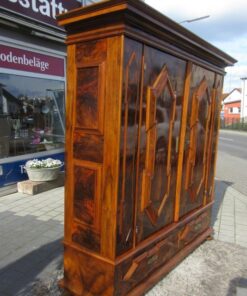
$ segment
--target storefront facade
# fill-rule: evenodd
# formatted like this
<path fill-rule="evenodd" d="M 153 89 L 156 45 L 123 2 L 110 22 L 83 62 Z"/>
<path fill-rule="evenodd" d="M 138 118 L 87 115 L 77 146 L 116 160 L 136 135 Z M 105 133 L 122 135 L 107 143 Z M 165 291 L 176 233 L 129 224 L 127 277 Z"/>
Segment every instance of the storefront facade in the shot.
<path fill-rule="evenodd" d="M 36 0 L 2 0 L 0 8 L 0 188 L 28 178 L 23 168 L 26 161 L 35 158 L 45 158 L 49 157 L 64 160 L 65 107 L 66 69 L 66 51 L 64 43 L 65 35 L 63 29 L 59 28 L 56 23 L 55 15 L 82 5 L 81 1 L 51 0 L 42 1 Z"/>

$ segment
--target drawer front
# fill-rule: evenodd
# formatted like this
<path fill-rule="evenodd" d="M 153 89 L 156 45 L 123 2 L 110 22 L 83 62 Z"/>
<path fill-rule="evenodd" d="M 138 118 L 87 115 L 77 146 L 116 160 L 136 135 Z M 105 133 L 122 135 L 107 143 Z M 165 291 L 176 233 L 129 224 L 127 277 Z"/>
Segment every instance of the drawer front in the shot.
<path fill-rule="evenodd" d="M 132 289 L 141 282 L 153 272 L 160 267 L 164 265 L 181 250 L 187 245 L 193 241 L 196 237 L 202 233 L 207 230 L 210 225 L 210 212 L 206 211 L 198 216 L 193 220 L 182 226 L 178 226 L 171 235 L 164 239 L 156 242 L 144 249 L 139 253 L 123 262 L 117 267 L 117 278 L 118 284 L 120 288 L 116 295 L 125 295 Z"/>
<path fill-rule="evenodd" d="M 207 229 L 210 225 L 210 219 L 211 215 L 210 214 L 210 210 L 208 210 L 200 215 L 195 219 L 191 221 L 180 229 L 178 233 L 178 241 L 179 249 L 185 246 L 191 242 L 200 234 Z"/>
<path fill-rule="evenodd" d="M 137 283 L 139 282 L 153 270 L 157 268 L 163 264 L 171 258 L 177 251 L 177 242 L 176 235 L 172 236 L 155 244 L 151 249 L 150 249 L 137 256 L 133 259 L 131 263 L 124 271 L 122 277 L 122 281 L 125 282 Z"/>

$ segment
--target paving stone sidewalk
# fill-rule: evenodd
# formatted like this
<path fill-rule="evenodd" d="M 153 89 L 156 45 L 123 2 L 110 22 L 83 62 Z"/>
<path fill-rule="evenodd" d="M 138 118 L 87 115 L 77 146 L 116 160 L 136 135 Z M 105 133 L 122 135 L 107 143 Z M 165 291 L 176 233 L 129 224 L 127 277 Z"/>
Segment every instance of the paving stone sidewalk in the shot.
<path fill-rule="evenodd" d="M 62 243 L 64 228 L 63 222 L 64 208 L 64 188 L 62 187 L 37 195 L 31 196 L 18 193 L 5 196 L 0 198 L 0 296 L 26 296 L 31 288 L 32 284 L 35 280 L 49 277 L 56 270 L 63 266 L 62 257 L 63 252 Z"/>
<path fill-rule="evenodd" d="M 30 291 L 34 282 L 38 279 L 42 280 L 54 276 L 55 270 L 61 270 L 63 265 L 62 260 L 63 249 L 62 246 L 63 232 L 64 200 L 64 188 L 61 187 L 38 195 L 30 196 L 18 193 L 5 196 L 0 198 L 0 296 L 26 296 Z M 247 198 L 233 188 L 227 183 L 220 180 L 216 180 L 215 194 L 216 200 L 213 210 L 212 221 L 212 225 L 215 231 L 214 235 L 215 239 L 228 242 L 232 242 L 243 247 L 247 247 Z"/>
<path fill-rule="evenodd" d="M 213 210 L 212 224 L 214 229 L 214 238 L 218 240 L 228 242 L 235 243 L 243 247 L 247 247 L 247 199 L 244 195 L 233 188 L 227 182 L 216 180 L 215 200 L 215 204 Z"/>

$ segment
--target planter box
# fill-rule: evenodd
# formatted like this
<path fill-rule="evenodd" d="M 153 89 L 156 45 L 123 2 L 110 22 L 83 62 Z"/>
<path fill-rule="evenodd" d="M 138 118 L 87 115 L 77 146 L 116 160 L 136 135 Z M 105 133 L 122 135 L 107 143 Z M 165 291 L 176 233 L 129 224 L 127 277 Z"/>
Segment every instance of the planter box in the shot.
<path fill-rule="evenodd" d="M 17 188 L 18 192 L 25 194 L 32 195 L 40 194 L 40 193 L 56 188 L 63 186 L 64 186 L 64 172 L 60 172 L 57 179 L 52 181 L 44 182 L 46 181 L 42 182 L 28 180 L 20 182 L 17 183 Z"/>
<path fill-rule="evenodd" d="M 62 166 L 58 166 L 60 167 L 52 168 L 38 168 L 40 169 L 32 168 L 27 168 L 26 166 L 27 175 L 28 173 L 29 180 L 39 182 L 48 181 L 52 181 L 57 179 L 58 177 L 58 175 Z"/>

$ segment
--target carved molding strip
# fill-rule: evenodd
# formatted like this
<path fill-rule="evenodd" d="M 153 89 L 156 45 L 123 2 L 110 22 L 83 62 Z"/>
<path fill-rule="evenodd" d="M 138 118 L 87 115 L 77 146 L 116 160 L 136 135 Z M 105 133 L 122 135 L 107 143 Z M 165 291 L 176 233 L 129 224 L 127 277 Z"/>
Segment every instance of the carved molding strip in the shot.
<path fill-rule="evenodd" d="M 207 163 L 205 171 L 205 181 L 204 202 L 204 206 L 207 202 L 207 198 L 208 196 L 212 196 L 213 187 L 212 183 L 210 188 L 209 186 L 210 181 L 209 178 L 210 172 L 212 165 L 213 144 L 214 136 L 214 130 L 215 121 L 217 117 L 216 114 L 217 110 L 217 103 L 219 107 L 220 105 L 221 107 L 221 101 L 219 98 L 221 94 L 221 92 L 220 81 L 219 81 L 217 86 L 212 91 L 212 101 L 211 116 L 210 131 L 208 143 L 207 159 Z"/>
<path fill-rule="evenodd" d="M 123 160 L 122 175 L 123 177 L 121 191 L 120 212 L 120 216 L 119 214 L 120 219 L 119 228 L 119 233 L 122 234 L 123 230 L 123 215 L 124 211 L 125 195 L 125 191 L 126 183 L 125 185 L 126 171 L 126 167 L 127 147 L 127 141 L 128 121 L 129 100 L 128 95 L 129 79 L 129 75 L 131 66 L 135 60 L 136 58 L 136 54 L 134 51 L 131 55 L 126 67 L 125 74 L 125 79 L 124 100 L 124 127 L 123 148 Z"/>

